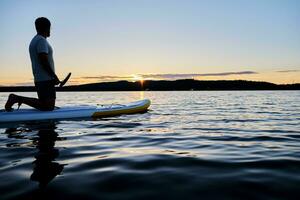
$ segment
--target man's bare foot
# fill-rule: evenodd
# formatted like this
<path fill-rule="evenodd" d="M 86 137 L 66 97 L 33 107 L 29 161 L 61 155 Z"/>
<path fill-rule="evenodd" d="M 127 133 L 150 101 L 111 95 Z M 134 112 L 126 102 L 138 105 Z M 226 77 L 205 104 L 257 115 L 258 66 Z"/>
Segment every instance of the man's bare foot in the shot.
<path fill-rule="evenodd" d="M 14 104 L 18 102 L 18 96 L 13 94 L 10 94 L 7 101 L 5 105 L 5 110 L 8 112 L 12 111 L 12 107 Z"/>

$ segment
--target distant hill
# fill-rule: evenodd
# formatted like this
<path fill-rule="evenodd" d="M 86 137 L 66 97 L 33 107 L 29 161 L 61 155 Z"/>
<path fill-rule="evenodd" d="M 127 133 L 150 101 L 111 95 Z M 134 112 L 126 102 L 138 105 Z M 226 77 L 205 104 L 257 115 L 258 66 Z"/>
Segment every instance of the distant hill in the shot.
<path fill-rule="evenodd" d="M 96 83 L 68 86 L 61 88 L 57 88 L 58 91 L 139 91 L 144 90 L 155 91 L 194 90 L 300 90 L 300 83 L 294 84 L 277 84 L 266 82 L 249 81 L 241 80 L 224 80 L 210 81 L 187 79 L 182 80 L 176 80 L 172 81 L 166 80 L 157 80 L 159 81 L 150 80 L 144 81 L 142 86 L 140 82 L 130 82 L 126 81 L 108 82 Z M 34 87 L 30 86 L 17 86 L 15 87 L 0 87 L 0 92 L 16 92 L 25 91 L 23 92 L 35 91 Z"/>

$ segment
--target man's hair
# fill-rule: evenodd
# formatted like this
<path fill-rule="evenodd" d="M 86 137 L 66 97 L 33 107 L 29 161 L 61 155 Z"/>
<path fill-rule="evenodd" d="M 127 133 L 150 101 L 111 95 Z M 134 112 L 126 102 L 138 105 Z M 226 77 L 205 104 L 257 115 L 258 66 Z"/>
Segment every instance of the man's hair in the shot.
<path fill-rule="evenodd" d="M 36 19 L 35 22 L 35 26 L 36 30 L 38 33 L 42 33 L 50 29 L 51 24 L 50 21 L 46 18 L 44 17 L 40 17 Z"/>

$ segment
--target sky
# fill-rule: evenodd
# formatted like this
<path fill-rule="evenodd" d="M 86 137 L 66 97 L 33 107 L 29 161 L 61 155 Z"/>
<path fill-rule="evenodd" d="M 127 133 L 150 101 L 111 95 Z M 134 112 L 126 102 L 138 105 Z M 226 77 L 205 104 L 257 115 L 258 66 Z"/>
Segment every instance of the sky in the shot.
<path fill-rule="evenodd" d="M 34 23 L 37 17 L 47 17 L 51 22 L 51 36 L 47 39 L 53 48 L 56 72 L 61 79 L 69 72 L 72 72 L 71 84 L 120 80 L 159 79 L 172 80 L 176 79 L 191 78 L 202 80 L 234 80 L 239 79 L 280 83 L 300 83 L 300 0 L 163 0 L 28 0 L 24 1 L 16 0 L 0 0 L 0 85 L 33 85 L 33 79 L 28 49 L 29 43 L 36 33 Z"/>

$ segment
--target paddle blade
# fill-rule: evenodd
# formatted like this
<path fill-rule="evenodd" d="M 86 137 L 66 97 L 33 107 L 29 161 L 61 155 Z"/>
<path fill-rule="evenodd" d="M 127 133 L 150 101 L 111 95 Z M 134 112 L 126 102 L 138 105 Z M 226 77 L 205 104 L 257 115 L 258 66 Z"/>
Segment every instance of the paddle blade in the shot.
<path fill-rule="evenodd" d="M 61 80 L 61 84 L 60 82 L 59 87 L 63 87 L 69 79 L 71 75 L 71 73 L 69 73 L 65 78 L 62 82 Z"/>

